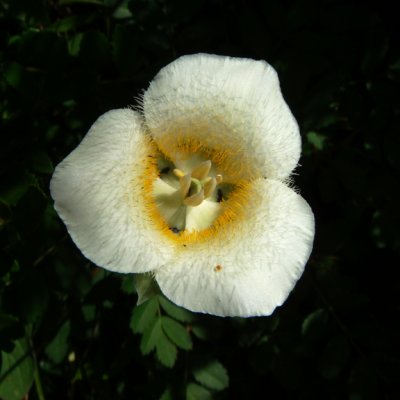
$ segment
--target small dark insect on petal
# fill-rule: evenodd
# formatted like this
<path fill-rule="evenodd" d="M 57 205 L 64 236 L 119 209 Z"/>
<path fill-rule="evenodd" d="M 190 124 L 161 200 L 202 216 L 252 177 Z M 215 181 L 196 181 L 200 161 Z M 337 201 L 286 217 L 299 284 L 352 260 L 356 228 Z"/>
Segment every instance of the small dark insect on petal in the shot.
<path fill-rule="evenodd" d="M 171 227 L 170 229 L 173 233 L 177 234 L 181 231 L 179 229 L 175 227 Z"/>

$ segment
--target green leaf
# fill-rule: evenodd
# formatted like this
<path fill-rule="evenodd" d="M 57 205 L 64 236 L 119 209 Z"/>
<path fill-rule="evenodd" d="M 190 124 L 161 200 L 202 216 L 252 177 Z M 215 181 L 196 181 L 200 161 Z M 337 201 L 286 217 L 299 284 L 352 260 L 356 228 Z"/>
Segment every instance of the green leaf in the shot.
<path fill-rule="evenodd" d="M 321 150 L 323 149 L 325 145 L 326 137 L 323 135 L 312 131 L 307 133 L 307 138 L 308 142 L 312 144 L 317 150 Z"/>
<path fill-rule="evenodd" d="M 5 80 L 8 84 L 14 88 L 18 88 L 21 84 L 23 77 L 23 67 L 19 64 L 15 62 L 11 62 L 4 65 L 4 72 L 3 72 Z"/>
<path fill-rule="evenodd" d="M 200 383 L 212 389 L 217 390 L 222 390 L 229 386 L 229 378 L 227 372 L 225 368 L 221 363 L 216 360 L 209 360 L 205 359 L 198 362 L 193 369 L 193 374 L 196 380 Z"/>
<path fill-rule="evenodd" d="M 177 356 L 177 349 L 175 345 L 163 334 L 162 334 L 157 342 L 156 347 L 156 351 L 157 357 L 161 363 L 170 368 L 175 364 Z"/>
<path fill-rule="evenodd" d="M 154 279 L 150 273 L 145 273 L 141 274 L 135 274 L 134 279 L 134 285 L 138 295 L 137 305 L 139 305 L 155 296 L 160 293 L 159 287 Z"/>
<path fill-rule="evenodd" d="M 166 316 L 162 316 L 162 325 L 165 332 L 170 339 L 174 343 L 179 347 L 185 350 L 192 350 L 192 341 L 190 336 L 187 330 L 181 324 L 170 318 Z"/>
<path fill-rule="evenodd" d="M 207 389 L 195 383 L 192 383 L 192 382 L 187 385 L 186 390 L 186 400 L 212 400 L 212 396 L 210 391 Z"/>
<path fill-rule="evenodd" d="M 161 318 L 158 318 L 153 321 L 153 323 L 146 328 L 143 334 L 140 346 L 140 349 L 143 355 L 150 353 L 156 346 L 158 342 L 163 335 L 162 326 L 162 322 Z"/>
<path fill-rule="evenodd" d="M 174 400 L 173 394 L 171 389 L 169 388 L 167 388 L 163 393 L 160 398 L 160 400 Z"/>
<path fill-rule="evenodd" d="M 4 350 L 9 353 L 14 349 L 15 344 L 14 340 L 23 336 L 25 332 L 22 325 L 15 316 L 7 314 L 0 312 L 0 350 Z"/>
<path fill-rule="evenodd" d="M 28 392 L 33 382 L 34 370 L 34 364 L 32 354 L 29 348 L 28 339 L 24 338 L 15 342 L 14 350 L 9 354 L 2 351 L 2 363 L 0 373 L 0 398 L 4 400 L 21 400 Z"/>
<path fill-rule="evenodd" d="M 62 33 L 76 30 L 79 27 L 90 22 L 93 18 L 93 16 L 89 15 L 90 16 L 76 15 L 72 15 L 58 20 L 48 27 L 49 30 L 54 30 L 54 31 Z"/>
<path fill-rule="evenodd" d="M 83 33 L 79 33 L 74 36 L 68 41 L 68 50 L 70 55 L 75 57 L 79 55 L 81 43 L 83 38 Z"/>
<path fill-rule="evenodd" d="M 158 309 L 158 301 L 156 297 L 155 297 L 135 307 L 133 311 L 130 323 L 130 327 L 134 333 L 144 333 L 145 329 L 152 323 L 156 317 Z"/>
<path fill-rule="evenodd" d="M 12 186 L 6 187 L 0 190 L 0 198 L 5 204 L 10 205 L 15 205 L 29 189 L 33 186 L 37 187 L 38 183 L 36 177 L 33 175 L 28 173 L 21 177 L 17 180 L 13 182 Z"/>
<path fill-rule="evenodd" d="M 192 331 L 194 335 L 198 338 L 202 340 L 206 340 L 210 338 L 209 337 L 207 327 L 203 326 L 205 325 L 197 324 L 199 325 L 192 325 Z"/>
<path fill-rule="evenodd" d="M 51 342 L 47 346 L 45 350 L 46 355 L 56 364 L 61 363 L 65 358 L 68 352 L 68 340 L 70 333 L 71 328 L 70 321 L 66 321 L 61 327 Z"/>
<path fill-rule="evenodd" d="M 85 321 L 86 322 L 93 322 L 96 316 L 96 307 L 95 305 L 87 304 L 82 306 L 82 314 Z"/>
<path fill-rule="evenodd" d="M 318 339 L 317 338 L 321 336 L 323 332 L 326 328 L 328 321 L 328 316 L 325 310 L 320 308 L 308 315 L 303 321 L 301 329 L 302 335 L 308 339 L 313 342 Z"/>
<path fill-rule="evenodd" d="M 132 13 L 129 8 L 129 1 L 131 0 L 123 0 L 117 7 L 114 12 L 113 15 L 114 18 L 119 19 L 124 19 L 132 17 Z"/>
<path fill-rule="evenodd" d="M 194 320 L 195 319 L 195 315 L 189 311 L 178 306 L 174 304 L 163 296 L 161 294 L 159 297 L 159 302 L 161 306 L 168 315 L 182 322 L 190 322 Z"/>
<path fill-rule="evenodd" d="M 127 274 L 129 275 L 124 276 L 121 281 L 121 289 L 125 294 L 130 295 L 135 293 L 136 292 L 134 284 L 133 276 L 131 274 Z"/>

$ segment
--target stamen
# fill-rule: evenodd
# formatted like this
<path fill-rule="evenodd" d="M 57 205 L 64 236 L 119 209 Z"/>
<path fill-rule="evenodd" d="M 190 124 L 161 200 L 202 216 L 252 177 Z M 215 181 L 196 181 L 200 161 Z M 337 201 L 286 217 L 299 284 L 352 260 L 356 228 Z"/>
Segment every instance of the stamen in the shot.
<path fill-rule="evenodd" d="M 212 178 L 204 184 L 204 197 L 207 198 L 213 193 L 217 185 L 217 182 L 215 178 Z"/>
<path fill-rule="evenodd" d="M 173 171 L 174 175 L 178 177 L 178 178 L 182 178 L 185 174 L 184 172 L 179 169 L 174 169 Z"/>
<path fill-rule="evenodd" d="M 183 202 L 185 205 L 194 207 L 199 205 L 203 202 L 204 198 L 204 192 L 203 187 L 199 192 L 189 197 L 185 198 Z"/>
<path fill-rule="evenodd" d="M 212 164 L 210 160 L 206 160 L 208 161 L 205 161 L 200 164 L 192 170 L 192 177 L 193 177 L 201 181 L 202 180 L 208 176 Z"/>
<path fill-rule="evenodd" d="M 169 230 L 179 236 L 184 232 L 189 232 L 193 230 L 202 230 L 210 227 L 219 215 L 221 205 L 217 204 L 221 202 L 223 196 L 221 190 L 218 185 L 223 179 L 221 174 L 215 175 L 212 162 L 209 160 L 200 162 L 201 158 L 193 158 L 181 163 L 182 169 L 173 167 L 172 163 L 163 162 L 159 164 L 159 181 L 164 183 L 155 186 L 154 192 L 156 203 L 167 225 Z M 206 198 L 208 203 L 201 209 L 193 209 L 202 204 Z M 187 219 L 188 214 L 190 216 L 188 222 Z"/>
<path fill-rule="evenodd" d="M 184 198 L 188 195 L 188 194 L 191 184 L 191 176 L 190 174 L 186 174 L 180 178 L 180 191 L 183 199 Z"/>

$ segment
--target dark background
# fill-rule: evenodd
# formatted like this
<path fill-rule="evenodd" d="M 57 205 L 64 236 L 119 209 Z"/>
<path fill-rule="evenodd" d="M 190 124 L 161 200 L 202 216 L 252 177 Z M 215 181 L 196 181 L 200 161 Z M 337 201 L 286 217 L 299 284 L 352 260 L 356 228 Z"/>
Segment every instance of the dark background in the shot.
<path fill-rule="evenodd" d="M 387 1 L 316 1 L 128 0 L 3 0 L 0 4 L 0 109 L 1 115 L 0 238 L 3 249 L 0 258 L 0 345 L 2 352 L 0 379 L 0 398 L 20 400 L 29 390 L 29 399 L 160 399 L 256 399 L 400 399 L 399 298 L 399 186 L 400 63 L 398 15 Z M 316 236 L 314 249 L 304 274 L 286 303 L 270 317 L 241 319 L 191 314 L 169 305 L 154 312 L 143 306 L 130 321 L 136 302 L 131 276 L 122 276 L 99 269 L 84 258 L 72 242 L 53 209 L 48 187 L 53 168 L 78 144 L 96 118 L 107 110 L 133 104 L 160 68 L 181 55 L 199 52 L 264 59 L 278 70 L 284 95 L 301 128 L 304 152 L 294 181 L 316 214 Z M 148 341 L 151 321 L 170 316 L 179 326 L 162 334 L 152 346 Z M 150 319 L 138 329 L 134 319 L 148 315 Z"/>

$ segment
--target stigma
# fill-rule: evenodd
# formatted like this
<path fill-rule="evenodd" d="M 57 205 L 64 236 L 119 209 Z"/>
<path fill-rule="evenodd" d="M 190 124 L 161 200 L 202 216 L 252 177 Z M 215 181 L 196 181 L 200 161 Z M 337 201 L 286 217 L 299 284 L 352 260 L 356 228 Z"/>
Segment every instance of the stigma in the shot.
<path fill-rule="evenodd" d="M 219 174 L 214 177 L 209 175 L 212 164 L 210 160 L 206 160 L 198 165 L 190 172 L 186 173 L 176 167 L 173 171 L 174 175 L 179 179 L 180 191 L 183 204 L 187 206 L 195 207 L 199 205 L 213 194 L 218 184 L 222 182 L 222 175 Z"/>

